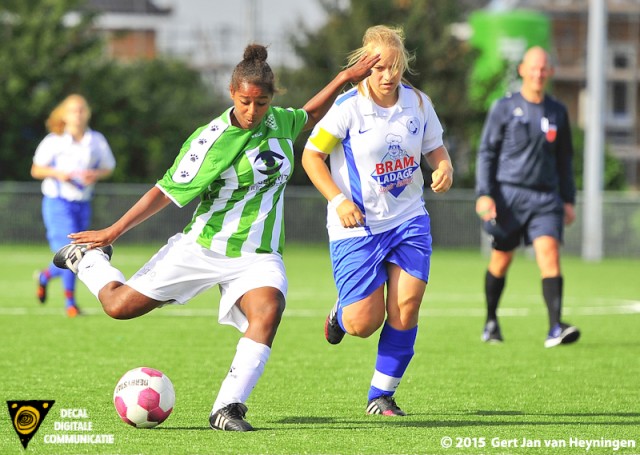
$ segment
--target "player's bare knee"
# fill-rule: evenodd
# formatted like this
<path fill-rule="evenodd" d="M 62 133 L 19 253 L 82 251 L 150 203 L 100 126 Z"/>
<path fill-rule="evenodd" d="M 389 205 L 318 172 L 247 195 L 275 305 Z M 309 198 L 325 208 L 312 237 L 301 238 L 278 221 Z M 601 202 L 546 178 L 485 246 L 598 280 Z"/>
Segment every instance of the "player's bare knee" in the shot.
<path fill-rule="evenodd" d="M 134 318 L 138 314 L 134 314 L 131 310 L 131 306 L 123 299 L 121 297 L 115 296 L 113 294 L 105 298 L 101 298 L 101 302 L 103 307 L 104 312 L 110 317 L 114 319 L 123 320 Z"/>
<path fill-rule="evenodd" d="M 105 312 L 109 317 L 120 320 L 132 318 L 127 313 L 122 306 L 115 302 L 110 302 L 107 304 L 103 303 L 103 308 Z"/>
<path fill-rule="evenodd" d="M 359 327 L 354 329 L 353 333 L 349 332 L 352 336 L 356 336 L 362 338 L 367 338 L 376 332 L 377 328 L 370 326 L 362 326 L 364 327 Z"/>
<path fill-rule="evenodd" d="M 118 298 L 117 294 L 114 292 L 115 288 L 109 283 L 103 287 L 100 291 L 98 295 L 99 300 L 102 305 L 104 312 L 109 316 L 115 319 L 119 319 Z"/>
<path fill-rule="evenodd" d="M 111 302 L 107 301 L 101 301 L 105 314 L 114 319 L 121 319 L 117 316 L 119 316 L 119 312 L 116 306 L 111 304 Z"/>
<path fill-rule="evenodd" d="M 272 312 L 263 313 L 260 318 L 259 323 L 263 325 L 266 329 L 273 328 L 277 328 L 281 321 L 283 312 L 279 311 L 270 311 Z"/>
<path fill-rule="evenodd" d="M 396 314 L 389 313 L 389 320 L 392 326 L 396 327 L 399 330 L 407 330 L 417 325 L 421 303 L 421 299 L 416 297 L 414 298 L 410 298 L 398 303 L 398 313 Z"/>
<path fill-rule="evenodd" d="M 345 327 L 350 335 L 359 337 L 363 338 L 367 338 L 376 332 L 382 325 L 384 321 L 384 318 L 368 317 L 370 318 L 364 318 L 348 321 L 343 321 Z"/>
<path fill-rule="evenodd" d="M 284 299 L 271 299 L 259 305 L 255 305 L 247 316 L 252 324 L 257 325 L 262 325 L 266 327 L 277 327 L 281 320 L 285 307 L 285 303 Z"/>

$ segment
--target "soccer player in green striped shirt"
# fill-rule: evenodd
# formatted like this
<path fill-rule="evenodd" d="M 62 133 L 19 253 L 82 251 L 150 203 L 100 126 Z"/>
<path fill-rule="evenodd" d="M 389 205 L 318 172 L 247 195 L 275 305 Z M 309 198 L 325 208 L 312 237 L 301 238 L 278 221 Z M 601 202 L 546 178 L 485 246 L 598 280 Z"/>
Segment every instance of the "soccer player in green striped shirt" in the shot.
<path fill-rule="evenodd" d="M 283 192 L 293 170 L 293 143 L 301 131 L 312 128 L 327 111 L 345 84 L 358 82 L 369 75 L 380 56 L 368 56 L 342 71 L 301 109 L 285 109 L 270 105 L 276 91 L 274 74 L 267 62 L 267 48 L 253 43 L 245 48 L 243 60 L 234 68 L 229 90 L 234 105 L 209 123 L 199 128 L 186 140 L 173 165 L 157 183 L 115 223 L 105 229 L 71 234 L 72 243 L 60 249 L 54 258 L 55 265 L 74 271 L 100 301 L 106 314 L 117 319 L 128 319 L 140 316 L 167 303 L 183 304 L 198 294 L 216 285 L 220 286 L 219 322 L 234 326 L 245 335 L 239 340 L 229 373 L 222 384 L 209 418 L 210 427 L 217 430 L 249 431 L 254 429 L 244 418 L 247 410 L 245 402 L 263 372 L 285 305 L 287 282 L 282 256 L 284 238 L 283 219 Z M 174 235 L 129 281 L 110 263 L 112 244 L 123 234 L 172 203 L 182 207 L 197 197 L 201 200 L 191 220 L 182 232 Z"/>

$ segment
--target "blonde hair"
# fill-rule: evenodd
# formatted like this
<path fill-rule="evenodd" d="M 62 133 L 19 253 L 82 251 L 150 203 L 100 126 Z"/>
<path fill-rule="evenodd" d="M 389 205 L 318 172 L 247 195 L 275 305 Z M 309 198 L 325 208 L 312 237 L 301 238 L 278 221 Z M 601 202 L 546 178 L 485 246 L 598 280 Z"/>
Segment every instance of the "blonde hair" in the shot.
<path fill-rule="evenodd" d="M 90 107 L 86 99 L 82 95 L 76 94 L 69 95 L 54 108 L 45 122 L 46 127 L 48 131 L 59 135 L 63 133 L 65 128 L 65 123 L 64 119 L 68 105 L 72 102 L 79 102 L 84 104 L 88 113 L 87 122 L 91 115 Z"/>
<path fill-rule="evenodd" d="M 393 65 L 393 70 L 402 73 L 416 74 L 411 66 L 415 60 L 415 55 L 408 51 L 404 44 L 405 36 L 403 28 L 384 25 L 377 25 L 368 28 L 365 32 L 363 38 L 363 45 L 349 54 L 347 58 L 347 66 L 351 66 L 358 62 L 363 56 L 371 53 L 377 48 L 389 48 L 398 50 L 396 60 Z M 402 76 L 402 83 L 411 87 L 421 99 L 418 90 L 414 87 Z M 364 80 L 358 84 L 358 89 L 359 93 L 364 94 Z"/>

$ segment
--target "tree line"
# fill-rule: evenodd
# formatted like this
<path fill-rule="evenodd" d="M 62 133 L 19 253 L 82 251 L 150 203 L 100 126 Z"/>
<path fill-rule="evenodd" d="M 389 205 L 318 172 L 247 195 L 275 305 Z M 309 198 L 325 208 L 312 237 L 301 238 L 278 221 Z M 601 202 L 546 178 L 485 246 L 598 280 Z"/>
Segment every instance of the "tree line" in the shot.
<path fill-rule="evenodd" d="M 44 122 L 53 107 L 70 93 L 82 93 L 92 106 L 91 127 L 105 134 L 117 159 L 117 168 L 111 180 L 115 182 L 155 182 L 171 164 L 184 140 L 199 126 L 209 121 L 229 105 L 227 93 L 219 93 L 185 62 L 164 57 L 127 63 L 108 58 L 104 38 L 93 28 L 97 13 L 85 8 L 85 0 L 4 0 L 0 6 L 0 156 L 0 180 L 31 181 L 29 171 L 34 151 L 46 133 Z M 486 112 L 484 107 L 470 99 L 468 86 L 475 56 L 475 50 L 449 33 L 451 24 L 464 21 L 470 12 L 486 4 L 487 0 L 351 0 L 348 5 L 334 0 L 318 0 L 328 19 L 320 28 L 312 30 L 300 22 L 289 38 L 302 64 L 299 68 L 274 68 L 283 92 L 273 101 L 278 105 L 300 107 L 344 66 L 348 52 L 360 46 L 364 31 L 372 24 L 401 25 L 405 31 L 407 48 L 415 54 L 414 74 L 406 74 L 408 81 L 429 95 L 445 129 L 445 137 L 456 168 L 456 187 L 473 187 L 475 151 Z M 608 156 L 607 171 L 609 188 L 623 185 L 622 166 Z M 291 183 L 309 184 L 301 166 L 297 166 Z M 307 135 L 301 135 L 295 148 L 301 152 Z M 577 168 L 581 169 L 581 149 L 576 148 Z M 490 84 L 485 88 L 488 95 L 496 86 Z M 68 19 L 71 12 L 76 19 L 71 24 Z M 423 170 L 428 183 L 430 171 Z"/>

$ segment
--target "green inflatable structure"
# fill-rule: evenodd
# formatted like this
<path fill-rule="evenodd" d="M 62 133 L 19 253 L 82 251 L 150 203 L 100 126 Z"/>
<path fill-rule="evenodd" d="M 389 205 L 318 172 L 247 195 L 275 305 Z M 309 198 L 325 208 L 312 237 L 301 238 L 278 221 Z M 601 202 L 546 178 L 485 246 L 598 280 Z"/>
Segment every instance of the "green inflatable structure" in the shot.
<path fill-rule="evenodd" d="M 551 29 L 550 20 L 544 15 L 537 12 L 523 10 L 497 11 L 483 10 L 472 13 L 469 20 L 472 31 L 470 43 L 479 53 L 472 70 L 470 92 L 473 101 L 479 103 L 481 107 L 488 108 L 494 100 L 504 95 L 506 91 L 519 89 L 517 68 L 522 56 L 527 49 L 536 45 L 551 50 Z"/>

